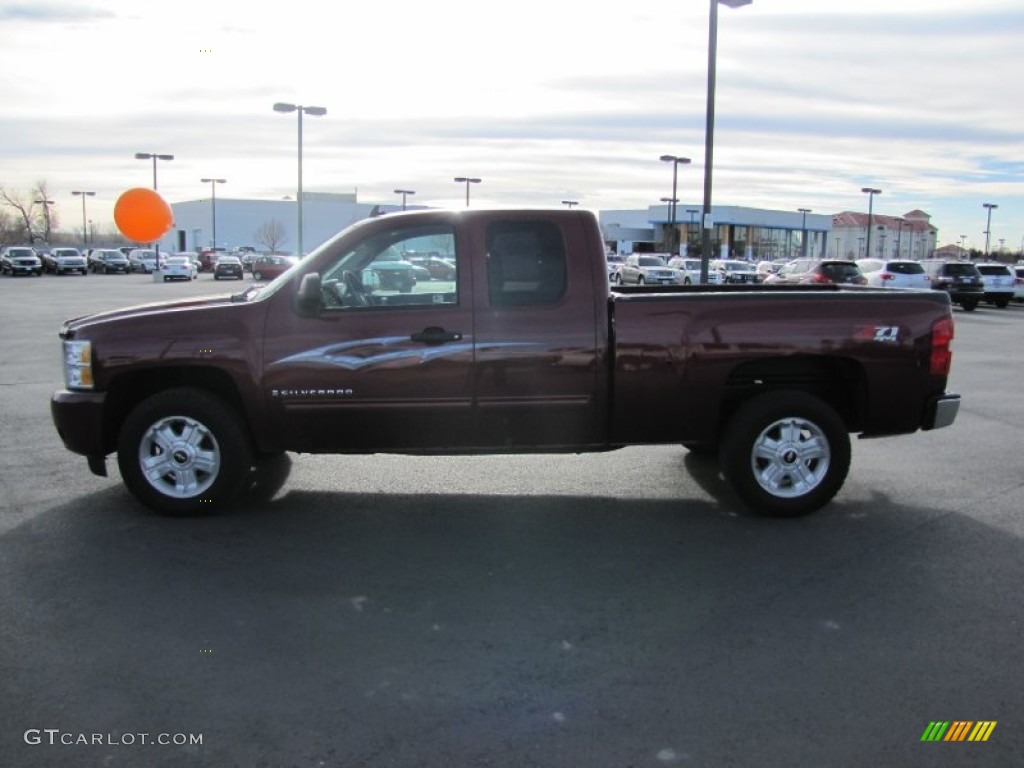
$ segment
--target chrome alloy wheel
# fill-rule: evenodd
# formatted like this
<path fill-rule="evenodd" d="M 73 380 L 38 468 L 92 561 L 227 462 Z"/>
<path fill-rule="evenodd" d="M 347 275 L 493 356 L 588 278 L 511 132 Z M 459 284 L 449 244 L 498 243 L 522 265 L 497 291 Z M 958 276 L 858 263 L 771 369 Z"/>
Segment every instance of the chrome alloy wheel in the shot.
<path fill-rule="evenodd" d="M 162 495 L 175 498 L 191 498 L 205 492 L 216 481 L 221 465 L 221 451 L 216 439 L 209 428 L 195 419 L 184 416 L 167 416 L 158 420 L 147 429 L 139 443 L 138 459 L 142 474 L 151 487 Z"/>
<path fill-rule="evenodd" d="M 791 498 L 804 496 L 819 486 L 828 474 L 831 458 L 831 452 L 829 442 L 824 432 L 817 424 L 804 418 L 786 417 L 773 422 L 760 433 L 752 445 L 751 464 L 755 480 L 767 493 L 780 498 Z"/>

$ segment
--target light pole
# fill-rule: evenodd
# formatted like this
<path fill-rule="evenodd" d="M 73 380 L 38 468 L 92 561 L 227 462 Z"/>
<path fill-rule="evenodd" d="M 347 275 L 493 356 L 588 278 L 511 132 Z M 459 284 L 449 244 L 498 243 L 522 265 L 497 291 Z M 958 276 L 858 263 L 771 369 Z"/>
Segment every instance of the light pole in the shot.
<path fill-rule="evenodd" d="M 985 242 L 985 256 L 987 259 L 989 253 L 991 222 L 992 210 L 998 207 L 998 204 L 987 203 L 983 203 L 983 207 L 987 208 L 987 223 L 985 233 L 986 237 Z"/>
<path fill-rule="evenodd" d="M 152 159 L 153 169 L 153 188 L 155 192 L 158 188 L 157 179 L 157 160 L 170 161 L 174 159 L 174 154 L 147 153 L 136 152 L 134 158 L 145 160 Z M 155 267 L 158 272 L 160 268 L 160 263 L 159 240 L 154 243 L 154 249 Z"/>
<path fill-rule="evenodd" d="M 700 284 L 707 284 L 711 239 L 711 228 L 713 224 L 711 217 L 713 155 L 713 141 L 715 110 L 716 64 L 717 52 L 717 18 L 718 4 L 721 3 L 731 8 L 736 8 L 751 4 L 753 0 L 710 0 L 708 60 L 707 98 L 705 140 L 704 191 L 702 218 L 702 243 Z"/>
<path fill-rule="evenodd" d="M 574 200 L 562 200 L 561 203 L 567 206 L 567 208 L 571 210 L 573 206 L 579 205 L 579 202 Z"/>
<path fill-rule="evenodd" d="M 959 258 L 964 259 L 966 254 L 965 241 L 967 236 L 963 233 L 960 237 L 961 244 L 960 249 L 960 253 Z"/>
<path fill-rule="evenodd" d="M 885 260 L 885 245 L 886 233 L 884 225 L 879 225 L 878 229 L 879 233 L 879 257 Z"/>
<path fill-rule="evenodd" d="M 405 211 L 407 203 L 407 196 L 416 194 L 414 190 L 398 189 L 393 190 L 395 194 L 400 194 L 402 197 L 402 210 Z"/>
<path fill-rule="evenodd" d="M 694 218 L 695 214 L 699 213 L 700 209 L 694 209 L 690 208 L 685 210 L 689 214 L 690 220 L 687 235 L 687 255 L 689 255 L 690 242 L 695 223 Z"/>
<path fill-rule="evenodd" d="M 89 239 L 87 225 L 88 224 L 86 212 L 86 196 L 95 196 L 95 191 L 85 191 L 73 190 L 71 195 L 82 196 L 83 237 L 83 244 L 88 246 Z"/>
<path fill-rule="evenodd" d="M 812 209 L 802 208 L 798 208 L 798 212 L 802 212 L 802 239 L 801 254 L 803 258 L 807 258 L 807 236 L 806 219 L 807 213 L 812 212 Z"/>
<path fill-rule="evenodd" d="M 669 214 L 669 222 L 671 234 L 671 238 L 669 244 L 669 249 L 674 255 L 677 250 L 676 237 L 677 233 L 676 229 L 677 219 L 676 211 L 677 199 L 677 184 L 678 168 L 680 164 L 690 164 L 692 159 L 668 154 L 664 154 L 659 157 L 662 162 L 671 162 L 673 166 L 672 185 L 672 202 Z"/>
<path fill-rule="evenodd" d="M 49 239 L 51 232 L 51 225 L 50 206 L 54 205 L 55 201 L 49 199 L 44 197 L 45 198 L 35 200 L 35 204 L 43 206 L 44 220 L 45 223 L 44 242 L 49 244 Z"/>
<path fill-rule="evenodd" d="M 882 190 L 868 187 L 864 187 L 861 191 L 869 195 L 869 206 L 867 228 L 867 238 L 865 258 L 872 258 L 871 251 L 871 233 L 872 225 L 873 199 L 874 195 L 881 194 Z"/>
<path fill-rule="evenodd" d="M 211 183 L 212 222 L 212 247 L 215 253 L 216 251 L 216 185 L 220 183 L 226 183 L 226 179 L 218 178 L 202 178 L 201 183 Z"/>
<path fill-rule="evenodd" d="M 306 106 L 295 104 L 278 102 L 273 105 L 273 111 L 284 113 L 297 112 L 298 124 L 297 154 L 298 160 L 297 215 L 297 233 L 298 253 L 299 259 L 304 255 L 303 234 L 304 227 L 303 212 L 302 158 L 303 144 L 303 113 L 312 116 L 322 116 L 326 114 L 326 108 L 317 106 Z"/>
<path fill-rule="evenodd" d="M 466 186 L 466 207 L 469 207 L 470 203 L 470 184 L 479 184 L 482 180 L 481 178 L 467 177 L 455 177 L 453 182 L 460 183 L 464 183 Z"/>
<path fill-rule="evenodd" d="M 678 201 L 678 198 L 662 197 L 659 201 L 666 203 L 666 218 L 669 223 L 671 220 L 675 206 Z M 668 252 L 674 256 L 672 247 L 674 242 L 674 237 L 671 228 L 666 228 L 666 235 L 664 239 L 665 245 Z"/>

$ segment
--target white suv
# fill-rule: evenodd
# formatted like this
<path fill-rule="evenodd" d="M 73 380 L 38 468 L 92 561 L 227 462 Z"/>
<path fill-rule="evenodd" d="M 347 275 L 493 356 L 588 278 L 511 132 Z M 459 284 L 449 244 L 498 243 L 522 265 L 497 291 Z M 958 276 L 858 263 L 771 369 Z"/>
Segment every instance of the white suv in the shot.
<path fill-rule="evenodd" d="M 1006 308 L 1014 297 L 1015 273 L 1008 265 L 1000 263 L 979 263 L 975 265 L 983 277 L 984 292 L 982 301 L 994 304 L 1000 308 Z"/>
<path fill-rule="evenodd" d="M 701 265 L 701 260 L 698 258 L 690 258 L 679 256 L 670 259 L 667 266 L 682 272 L 682 278 L 681 283 L 685 285 L 700 283 Z M 724 273 L 711 267 L 709 262 L 708 277 L 708 284 L 721 284 L 724 280 Z"/>

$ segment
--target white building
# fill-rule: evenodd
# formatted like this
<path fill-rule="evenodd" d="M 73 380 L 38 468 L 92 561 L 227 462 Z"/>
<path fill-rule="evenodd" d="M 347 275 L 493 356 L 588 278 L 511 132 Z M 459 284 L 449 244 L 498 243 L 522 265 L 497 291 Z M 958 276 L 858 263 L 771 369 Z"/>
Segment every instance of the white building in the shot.
<path fill-rule="evenodd" d="M 174 227 L 161 240 L 160 247 L 169 250 L 197 250 L 214 246 L 214 207 L 216 211 L 216 246 L 230 249 L 248 244 L 261 251 L 270 250 L 270 246 L 260 234 L 266 226 L 277 229 L 277 251 L 284 253 L 295 253 L 298 247 L 297 228 L 298 205 L 294 199 L 262 200 L 222 198 L 218 196 L 215 202 L 210 198 L 173 203 Z M 349 225 L 383 210 L 394 210 L 395 206 L 358 203 L 355 193 L 307 193 L 303 193 L 303 248 L 307 253 Z"/>

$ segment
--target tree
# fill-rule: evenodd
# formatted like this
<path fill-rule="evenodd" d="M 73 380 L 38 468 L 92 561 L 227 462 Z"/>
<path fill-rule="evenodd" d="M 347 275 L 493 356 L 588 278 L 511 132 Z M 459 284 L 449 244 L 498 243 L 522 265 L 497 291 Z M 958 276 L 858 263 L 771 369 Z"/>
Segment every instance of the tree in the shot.
<path fill-rule="evenodd" d="M 271 219 L 259 227 L 254 233 L 253 237 L 256 242 L 263 246 L 272 253 L 276 253 L 279 246 L 284 244 L 288 239 L 286 230 L 280 222 L 275 219 Z"/>
<path fill-rule="evenodd" d="M 32 243 L 38 240 L 49 243 L 53 229 L 57 227 L 58 223 L 56 214 L 50 210 L 48 183 L 41 179 L 32 189 L 29 194 L 14 192 L 0 186 L 0 204 L 12 208 L 16 211 L 17 222 L 12 224 L 12 231 L 18 235 L 13 239 L 21 242 Z"/>

